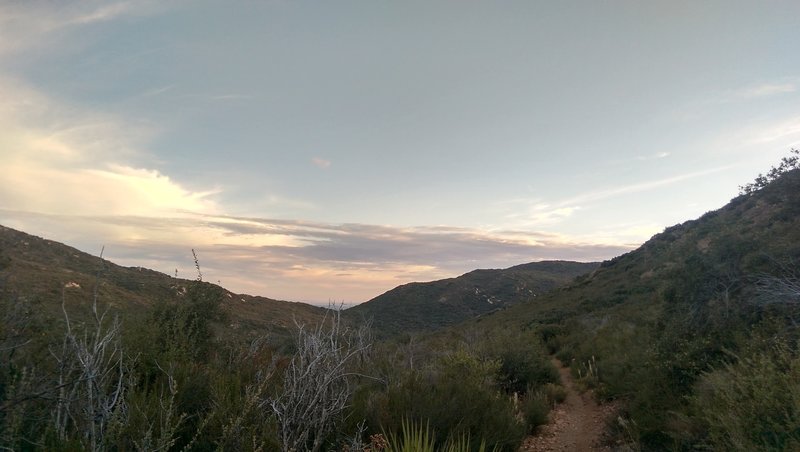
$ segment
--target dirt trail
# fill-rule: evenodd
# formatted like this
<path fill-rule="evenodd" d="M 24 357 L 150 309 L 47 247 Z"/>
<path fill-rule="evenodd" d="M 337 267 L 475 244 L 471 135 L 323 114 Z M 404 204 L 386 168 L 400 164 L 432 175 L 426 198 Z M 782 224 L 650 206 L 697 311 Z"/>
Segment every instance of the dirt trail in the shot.
<path fill-rule="evenodd" d="M 562 367 L 561 362 L 553 358 L 553 363 L 559 370 L 562 383 L 566 389 L 567 396 L 564 402 L 551 411 L 548 424 L 539 428 L 535 436 L 527 437 L 519 452 L 567 451 L 611 451 L 611 448 L 601 445 L 601 440 L 605 429 L 606 421 L 614 412 L 616 408 L 613 404 L 597 405 L 591 393 L 579 393 L 576 387 L 569 368 Z"/>

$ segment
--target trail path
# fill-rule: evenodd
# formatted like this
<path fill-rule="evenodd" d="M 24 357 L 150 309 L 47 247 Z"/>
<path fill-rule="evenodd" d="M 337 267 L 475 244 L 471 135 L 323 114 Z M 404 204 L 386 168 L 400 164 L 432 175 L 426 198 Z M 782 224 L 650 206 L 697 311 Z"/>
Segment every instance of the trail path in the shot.
<path fill-rule="evenodd" d="M 571 451 L 611 451 L 612 449 L 600 443 L 605 429 L 606 421 L 614 412 L 616 408 L 613 404 L 597 405 L 591 393 L 579 393 L 568 367 L 563 367 L 560 361 L 553 358 L 553 363 L 559 370 L 562 383 L 566 389 L 567 396 L 564 402 L 551 411 L 549 423 L 538 430 L 536 436 L 528 436 L 520 449 L 520 452 Z"/>

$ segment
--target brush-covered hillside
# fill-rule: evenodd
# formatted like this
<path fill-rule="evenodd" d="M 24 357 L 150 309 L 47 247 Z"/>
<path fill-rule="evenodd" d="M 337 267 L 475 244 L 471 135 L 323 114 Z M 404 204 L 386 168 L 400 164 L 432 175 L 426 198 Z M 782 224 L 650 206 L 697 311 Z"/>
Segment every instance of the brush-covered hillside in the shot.
<path fill-rule="evenodd" d="M 716 450 L 800 450 L 800 358 L 798 354 L 800 307 L 800 175 L 796 158 L 790 158 L 754 183 L 741 188 L 743 193 L 722 208 L 658 233 L 638 249 L 601 264 L 598 269 L 567 287 L 464 326 L 498 332 L 517 327 L 537 331 L 551 352 L 573 367 L 574 373 L 601 398 L 620 400 L 625 408 L 613 427 L 620 438 L 629 444 L 649 450 L 711 449 Z"/>
<path fill-rule="evenodd" d="M 96 286 L 98 301 L 124 318 L 136 317 L 158 303 L 166 304 L 179 302 L 185 299 L 190 281 L 171 277 L 159 272 L 140 267 L 123 267 L 63 244 L 24 233 L 0 225 L 0 294 L 4 299 L 15 298 L 34 305 L 42 316 L 62 318 L 61 303 L 65 299 L 66 306 L 79 316 L 87 312 L 84 308 L 91 303 Z M 325 309 L 301 303 L 282 301 L 261 297 L 233 293 L 213 284 L 202 283 L 210 291 L 215 292 L 221 301 L 220 306 L 223 316 L 215 327 L 226 334 L 247 336 L 268 331 L 286 337 L 294 328 L 294 319 L 303 324 L 316 322 L 324 315 Z"/>
<path fill-rule="evenodd" d="M 526 301 L 534 299 L 551 290 L 595 269 L 599 264 L 562 261 L 544 261 L 524 264 L 504 269 L 489 269 L 475 270 L 458 277 L 430 282 L 405 284 L 346 311 L 347 317 L 372 319 L 375 331 L 386 337 L 406 332 L 430 331 L 449 326 Z"/>
<path fill-rule="evenodd" d="M 458 345 L 449 340 L 439 345 L 416 337 L 380 342 L 373 337 L 404 329 L 383 316 L 371 331 L 359 314 L 236 294 L 209 283 L 174 278 L 152 270 L 122 267 L 58 243 L 0 226 L 0 448 L 11 450 L 214 450 L 237 451 L 332 450 L 400 450 L 406 434 L 427 436 L 435 449 L 472 451 L 484 441 L 490 449 L 516 452 L 526 434 L 546 420 L 549 408 L 559 396 L 558 375 L 540 345 L 531 346 L 533 335 L 514 330 Z M 479 270 L 449 281 L 417 285 L 436 289 L 434 301 L 453 296 L 448 306 L 457 308 L 472 295 L 480 305 L 495 307 L 535 296 L 597 265 L 562 262 L 542 262 L 501 270 Z M 425 303 L 422 311 L 412 315 L 427 321 L 431 311 Z M 400 307 L 407 313 L 419 307 L 412 304 Z M 461 310 L 461 317 L 482 312 Z M 512 395 L 527 407 L 523 413 Z"/>

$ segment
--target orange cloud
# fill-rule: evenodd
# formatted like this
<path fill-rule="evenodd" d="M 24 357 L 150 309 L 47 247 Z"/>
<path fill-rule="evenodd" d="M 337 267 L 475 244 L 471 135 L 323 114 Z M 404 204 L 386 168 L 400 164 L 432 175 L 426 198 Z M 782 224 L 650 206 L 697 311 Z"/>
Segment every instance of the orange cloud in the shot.
<path fill-rule="evenodd" d="M 317 157 L 313 157 L 315 158 L 312 158 L 312 163 L 317 166 L 324 169 L 330 167 L 332 163 L 331 161 Z"/>

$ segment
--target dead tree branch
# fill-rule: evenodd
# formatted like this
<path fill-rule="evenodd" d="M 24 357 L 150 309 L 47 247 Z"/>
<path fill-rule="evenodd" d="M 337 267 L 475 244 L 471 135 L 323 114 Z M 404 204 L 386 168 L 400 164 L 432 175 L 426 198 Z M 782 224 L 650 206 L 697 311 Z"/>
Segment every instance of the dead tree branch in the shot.
<path fill-rule="evenodd" d="M 371 346 L 366 335 L 342 327 L 340 311 L 333 310 L 312 330 L 298 324 L 297 351 L 286 370 L 284 377 L 284 389 L 281 395 L 269 402 L 278 420 L 280 437 L 285 451 L 320 450 L 324 440 L 347 405 L 352 392 L 347 365 L 355 358 L 360 356 Z"/>

